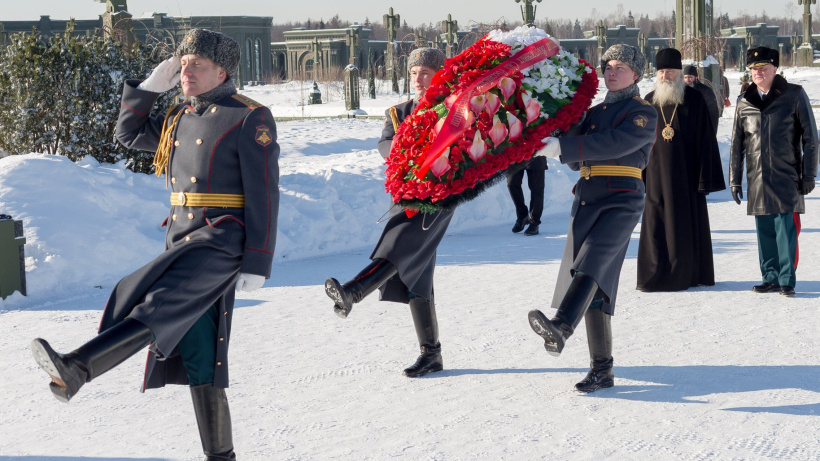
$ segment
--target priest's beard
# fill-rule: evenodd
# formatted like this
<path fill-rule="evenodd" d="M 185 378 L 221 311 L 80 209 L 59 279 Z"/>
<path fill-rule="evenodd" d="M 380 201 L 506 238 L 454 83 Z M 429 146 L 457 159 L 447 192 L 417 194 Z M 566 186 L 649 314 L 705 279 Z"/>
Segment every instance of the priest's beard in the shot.
<path fill-rule="evenodd" d="M 654 89 L 653 102 L 659 106 L 682 104 L 684 99 L 684 92 L 686 85 L 681 74 L 676 80 L 657 79 Z"/>

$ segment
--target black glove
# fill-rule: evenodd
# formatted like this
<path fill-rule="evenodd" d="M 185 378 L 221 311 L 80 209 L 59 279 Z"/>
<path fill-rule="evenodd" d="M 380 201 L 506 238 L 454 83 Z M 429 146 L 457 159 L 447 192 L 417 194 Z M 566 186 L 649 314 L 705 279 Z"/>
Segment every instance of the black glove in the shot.
<path fill-rule="evenodd" d="M 742 189 L 741 186 L 731 186 L 731 193 L 734 200 L 737 204 L 741 204 L 741 200 L 743 197 Z"/>
<path fill-rule="evenodd" d="M 815 186 L 815 182 L 814 178 L 805 178 L 802 180 L 802 184 L 800 190 L 800 194 L 802 195 L 806 195 L 810 193 L 814 188 Z"/>

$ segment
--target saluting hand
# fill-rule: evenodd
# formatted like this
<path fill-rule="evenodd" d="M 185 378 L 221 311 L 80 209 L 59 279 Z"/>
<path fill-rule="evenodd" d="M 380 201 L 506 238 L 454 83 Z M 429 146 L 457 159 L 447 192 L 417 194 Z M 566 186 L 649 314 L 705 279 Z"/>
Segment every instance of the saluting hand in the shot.
<path fill-rule="evenodd" d="M 743 195 L 741 186 L 732 186 L 731 189 L 731 193 L 734 200 L 737 204 L 741 204 L 741 200 L 743 197 Z"/>
<path fill-rule="evenodd" d="M 180 75 L 181 63 L 180 58 L 176 56 L 172 57 L 162 62 L 155 67 L 149 77 L 138 86 L 139 89 L 156 93 L 163 93 L 172 89 L 180 82 Z"/>

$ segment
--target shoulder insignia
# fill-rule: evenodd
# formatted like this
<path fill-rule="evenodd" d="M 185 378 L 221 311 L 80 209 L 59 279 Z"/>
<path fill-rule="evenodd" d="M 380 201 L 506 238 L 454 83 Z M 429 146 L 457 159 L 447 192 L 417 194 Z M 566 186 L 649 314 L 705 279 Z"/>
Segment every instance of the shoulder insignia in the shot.
<path fill-rule="evenodd" d="M 639 96 L 636 96 L 632 98 L 644 105 L 650 106 L 653 105 Z"/>
<path fill-rule="evenodd" d="M 645 128 L 647 125 L 649 120 L 647 116 L 641 114 L 633 118 L 633 123 L 637 126 L 641 128 Z"/>
<path fill-rule="evenodd" d="M 237 93 L 232 95 L 232 98 L 245 105 L 251 110 L 255 110 L 263 105 L 250 98 L 246 96 Z"/>
<path fill-rule="evenodd" d="M 263 146 L 269 145 L 273 140 L 271 135 L 270 130 L 267 126 L 263 124 L 256 128 L 256 132 L 255 139 L 257 143 Z"/>

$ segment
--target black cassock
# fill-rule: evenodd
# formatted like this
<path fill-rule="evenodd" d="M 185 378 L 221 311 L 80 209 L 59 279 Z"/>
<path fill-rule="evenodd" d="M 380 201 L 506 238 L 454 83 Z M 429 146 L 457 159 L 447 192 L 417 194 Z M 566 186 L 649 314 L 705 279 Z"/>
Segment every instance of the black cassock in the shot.
<path fill-rule="evenodd" d="M 714 266 L 706 194 L 725 189 L 725 185 L 717 141 L 704 99 L 698 91 L 687 86 L 684 95 L 684 104 L 679 105 L 672 119 L 674 105 L 663 106 L 663 114 L 674 130 L 674 135 L 669 142 L 661 134 L 666 125 L 659 106 L 653 105 L 658 111 L 657 137 L 644 173 L 646 185 L 646 203 L 641 228 L 638 256 L 637 289 L 645 291 L 677 291 L 700 285 L 714 285 Z M 646 100 L 652 103 L 654 92 L 647 94 Z"/>

